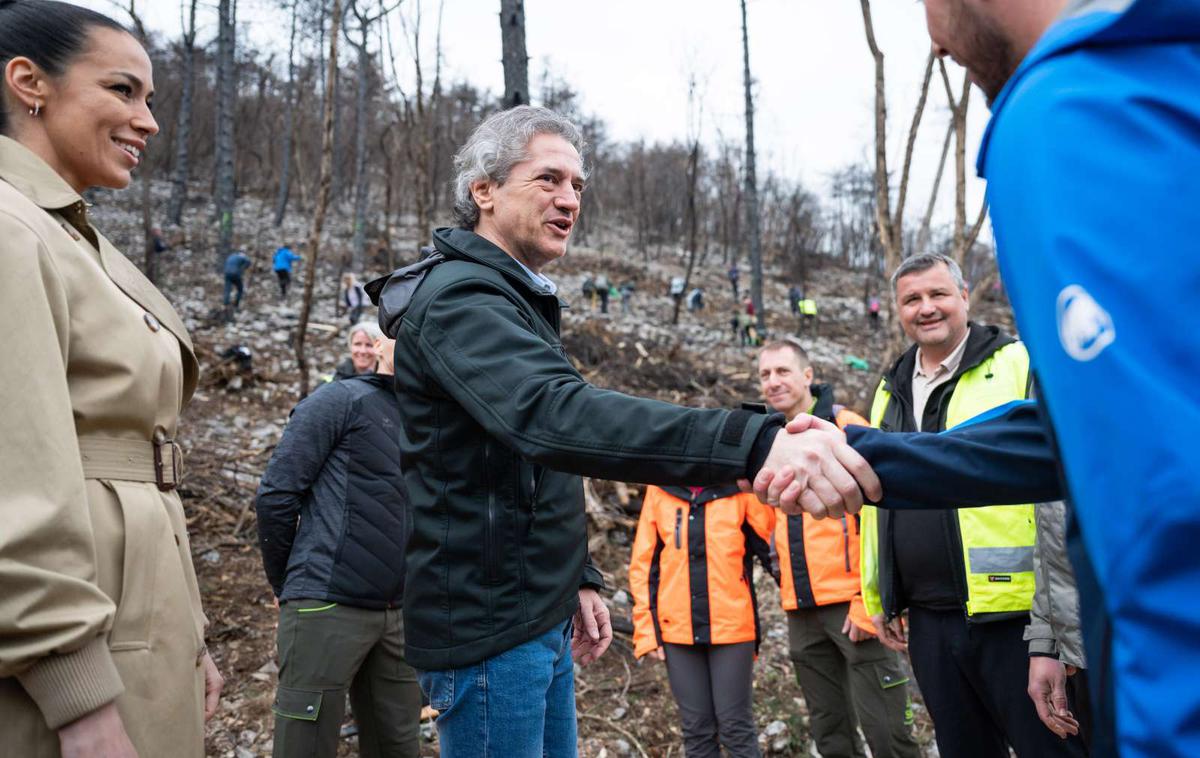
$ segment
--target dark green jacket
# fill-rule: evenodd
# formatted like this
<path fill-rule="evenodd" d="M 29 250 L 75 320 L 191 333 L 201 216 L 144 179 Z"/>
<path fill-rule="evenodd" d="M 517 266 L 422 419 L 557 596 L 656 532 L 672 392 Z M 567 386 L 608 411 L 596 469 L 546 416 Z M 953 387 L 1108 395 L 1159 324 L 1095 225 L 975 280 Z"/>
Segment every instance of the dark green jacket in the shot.
<path fill-rule="evenodd" d="M 708 485 L 726 483 L 745 475 L 752 448 L 766 417 L 744 411 L 690 409 L 598 389 L 585 381 L 567 358 L 559 337 L 561 301 L 533 281 L 509 255 L 474 233 L 459 229 L 438 229 L 433 239 L 446 261 L 427 268 L 419 286 L 384 287 L 380 322 L 395 339 L 396 385 L 404 426 L 400 450 L 414 513 L 413 533 L 408 546 L 405 609 L 406 659 L 418 669 L 437 670 L 467 666 L 528 641 L 568 618 L 577 609 L 579 587 L 603 581 L 587 563 L 587 532 L 581 475 L 664 485 Z"/>

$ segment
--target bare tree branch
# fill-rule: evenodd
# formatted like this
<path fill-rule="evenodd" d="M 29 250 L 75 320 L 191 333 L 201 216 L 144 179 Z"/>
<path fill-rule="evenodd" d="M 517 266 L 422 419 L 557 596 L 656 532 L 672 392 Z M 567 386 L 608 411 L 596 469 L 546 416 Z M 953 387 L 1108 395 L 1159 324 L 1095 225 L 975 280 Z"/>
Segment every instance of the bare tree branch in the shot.
<path fill-rule="evenodd" d="M 918 130 L 927 99 L 935 56 L 931 51 L 927 59 L 918 101 L 914 111 L 906 145 L 900 183 L 898 189 L 895 218 L 902 219 L 905 206 L 911 162 Z M 900 225 L 899 220 L 896 224 L 898 236 Z"/>

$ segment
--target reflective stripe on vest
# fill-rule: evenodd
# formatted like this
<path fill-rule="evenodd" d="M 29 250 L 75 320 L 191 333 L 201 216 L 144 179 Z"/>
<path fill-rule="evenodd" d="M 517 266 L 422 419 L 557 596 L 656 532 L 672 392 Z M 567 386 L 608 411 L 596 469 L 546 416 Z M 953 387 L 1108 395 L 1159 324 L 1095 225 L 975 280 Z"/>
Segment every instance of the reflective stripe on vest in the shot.
<path fill-rule="evenodd" d="M 966 574 L 967 614 L 1028 611 L 1031 606 L 1034 587 L 1033 554 L 1036 530 L 1033 504 L 961 508 L 956 511 Z M 962 374 L 953 390 L 947 409 L 945 428 L 953 427 L 999 405 L 1028 396 L 1029 356 L 1023 345 L 1018 342 L 1004 346 L 974 368 Z M 870 614 L 882 613 L 882 604 L 878 581 L 878 517 L 874 508 L 863 507 L 861 563 L 864 603 Z M 872 405 L 871 425 L 878 427 L 892 397 L 881 380 Z"/>

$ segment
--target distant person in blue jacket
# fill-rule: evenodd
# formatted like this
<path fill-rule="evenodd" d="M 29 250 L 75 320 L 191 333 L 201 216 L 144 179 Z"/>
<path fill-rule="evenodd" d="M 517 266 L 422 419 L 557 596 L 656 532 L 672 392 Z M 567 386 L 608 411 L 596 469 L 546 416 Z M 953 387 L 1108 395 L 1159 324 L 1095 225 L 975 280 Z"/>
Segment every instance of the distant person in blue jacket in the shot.
<path fill-rule="evenodd" d="M 223 269 L 224 279 L 223 303 L 228 312 L 231 307 L 235 311 L 240 305 L 244 290 L 244 273 L 246 269 L 252 266 L 252 261 L 240 250 L 235 250 L 226 258 Z M 230 295 L 234 295 L 232 304 Z"/>
<path fill-rule="evenodd" d="M 1075 517 L 1068 536 L 1081 593 L 1081 612 L 1093 692 L 1093 755 L 1133 758 L 1200 756 L 1200 606 L 1194 599 L 1200 579 L 1200 448 L 1194 438 L 1200 423 L 1200 338 L 1189 322 L 1200 294 L 1200 261 L 1194 236 L 1200 185 L 1200 4 L 1193 0 L 925 0 L 934 51 L 963 63 L 990 100 L 993 115 L 979 151 L 977 170 L 986 179 L 1000 271 L 1041 385 L 1043 432 L 1032 428 L 1029 408 L 1008 408 L 1021 423 L 1002 418 L 960 432 L 979 453 L 1000 451 L 992 434 L 1009 435 L 1015 447 L 1006 452 L 1041 472 L 1036 484 L 1045 485 L 1047 440 L 1055 438 Z M 964 469 L 956 475 L 940 448 L 953 441 L 927 435 L 909 446 L 928 466 L 919 477 L 945 472 L 964 488 L 955 494 L 987 497 L 973 473 L 1019 485 L 1015 472 L 980 471 L 986 457 L 959 456 Z M 884 483 L 884 507 L 897 507 L 898 453 L 886 435 L 854 432 L 860 443 L 887 448 L 888 463 L 869 459 Z M 798 495 L 767 492 L 764 481 L 755 484 L 790 508 Z M 914 457 L 903 464 L 915 478 Z M 881 466 L 897 474 L 891 485 Z"/>
<path fill-rule="evenodd" d="M 273 269 L 277 277 L 280 289 L 280 298 L 284 299 L 287 295 L 287 290 L 291 281 L 292 267 L 293 263 L 302 260 L 302 256 L 297 255 L 286 243 L 276 250 L 273 259 Z"/>

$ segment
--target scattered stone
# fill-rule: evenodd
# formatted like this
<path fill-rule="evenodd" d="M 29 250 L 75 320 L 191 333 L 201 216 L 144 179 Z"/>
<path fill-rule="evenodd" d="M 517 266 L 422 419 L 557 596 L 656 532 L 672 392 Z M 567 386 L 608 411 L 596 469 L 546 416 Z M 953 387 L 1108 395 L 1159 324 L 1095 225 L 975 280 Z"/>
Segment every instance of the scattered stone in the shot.
<path fill-rule="evenodd" d="M 259 736 L 257 731 L 247 729 L 242 731 L 239 735 L 239 743 L 247 746 L 253 744 Z"/>
<path fill-rule="evenodd" d="M 614 709 L 611 716 L 611 720 L 616 721 L 621 720 L 627 713 L 627 708 L 619 706 Z"/>
<path fill-rule="evenodd" d="M 623 756 L 632 755 L 633 749 L 630 743 L 624 739 L 617 739 L 613 744 L 613 748 L 617 755 Z"/>
<path fill-rule="evenodd" d="M 623 589 L 619 589 L 614 594 L 612 600 L 615 605 L 624 606 L 629 605 L 629 594 Z"/>
<path fill-rule="evenodd" d="M 217 549 L 210 549 L 204 553 L 201 557 L 207 563 L 215 565 L 221 562 L 221 555 Z"/>

